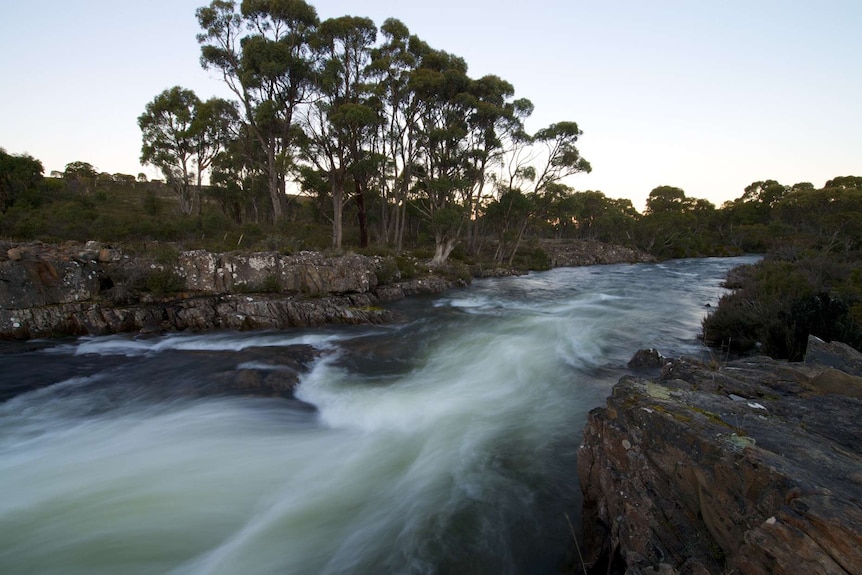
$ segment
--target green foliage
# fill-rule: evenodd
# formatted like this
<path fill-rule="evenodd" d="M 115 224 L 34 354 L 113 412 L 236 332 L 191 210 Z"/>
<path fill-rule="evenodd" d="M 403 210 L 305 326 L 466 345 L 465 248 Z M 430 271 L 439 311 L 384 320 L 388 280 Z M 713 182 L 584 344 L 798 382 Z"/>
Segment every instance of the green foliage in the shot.
<path fill-rule="evenodd" d="M 43 181 L 43 175 L 44 169 L 40 161 L 28 155 L 15 156 L 7 153 L 4 149 L 0 148 L 0 212 L 4 211 L 13 205 L 16 201 L 23 200 L 28 203 L 33 203 L 33 199 L 37 197 Z"/>
<path fill-rule="evenodd" d="M 169 269 L 155 269 L 146 278 L 142 286 L 143 290 L 148 292 L 157 297 L 162 297 L 180 292 L 185 288 L 185 282 L 173 271 Z"/>
<path fill-rule="evenodd" d="M 385 258 L 376 272 L 377 279 L 379 284 L 384 285 L 393 283 L 401 279 L 400 271 L 394 258 L 389 258 Z"/>
<path fill-rule="evenodd" d="M 862 318 L 858 312 L 862 307 L 862 263 L 857 254 L 845 257 L 830 256 L 812 251 L 806 257 L 793 261 L 766 259 L 755 266 L 744 276 L 740 286 L 735 292 L 722 298 L 717 309 L 703 321 L 704 339 L 708 344 L 728 348 L 736 352 L 749 352 L 757 348 L 763 353 L 772 357 L 799 360 L 804 356 L 808 335 L 814 335 L 827 341 L 838 340 L 862 350 Z"/>
<path fill-rule="evenodd" d="M 451 281 L 466 285 L 472 281 L 472 274 L 468 266 L 461 262 L 454 260 L 449 260 L 444 266 L 437 268 L 438 272 L 445 278 Z"/>
<path fill-rule="evenodd" d="M 379 284 L 384 285 L 400 281 L 405 281 L 413 279 L 418 275 L 417 263 L 414 258 L 402 255 L 390 256 L 383 258 L 376 274 Z"/>
<path fill-rule="evenodd" d="M 155 262 L 164 266 L 174 266 L 179 262 L 180 251 L 176 246 L 165 243 L 158 243 L 148 250 L 148 254 Z"/>
<path fill-rule="evenodd" d="M 545 271 L 551 269 L 551 258 L 544 249 L 537 245 L 526 247 L 518 252 L 513 260 L 513 266 L 518 269 L 532 271 Z"/>

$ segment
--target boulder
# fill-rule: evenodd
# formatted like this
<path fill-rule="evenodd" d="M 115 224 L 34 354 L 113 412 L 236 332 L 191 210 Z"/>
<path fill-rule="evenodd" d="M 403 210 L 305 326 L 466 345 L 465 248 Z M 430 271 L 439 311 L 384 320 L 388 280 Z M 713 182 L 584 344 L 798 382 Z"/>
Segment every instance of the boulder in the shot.
<path fill-rule="evenodd" d="M 750 574 L 797 573 L 825 574 L 862 573 L 862 418 L 862 398 L 838 392 L 817 379 L 833 377 L 828 366 L 816 363 L 794 364 L 763 358 L 740 359 L 718 367 L 683 358 L 669 361 L 657 379 L 623 378 L 615 387 L 605 407 L 591 411 L 578 455 L 578 471 L 583 497 L 583 530 L 588 563 L 596 572 L 647 573 L 660 566 L 664 571 L 720 575 L 731 572 Z"/>
<path fill-rule="evenodd" d="M 627 364 L 630 369 L 650 369 L 661 368 L 664 364 L 666 360 L 662 354 L 654 348 L 638 350 Z"/>
<path fill-rule="evenodd" d="M 862 355 L 850 346 L 840 342 L 833 342 L 829 343 L 809 334 L 805 358 L 806 365 L 818 365 L 827 366 L 854 376 L 862 376 Z"/>

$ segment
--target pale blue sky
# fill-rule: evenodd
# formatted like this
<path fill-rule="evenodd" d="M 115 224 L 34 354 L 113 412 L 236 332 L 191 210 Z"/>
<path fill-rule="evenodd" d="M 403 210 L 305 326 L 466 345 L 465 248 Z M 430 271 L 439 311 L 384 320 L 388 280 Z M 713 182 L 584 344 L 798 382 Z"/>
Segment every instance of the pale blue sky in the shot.
<path fill-rule="evenodd" d="M 313 3 L 322 18 L 348 14 L 371 17 L 379 26 L 386 17 L 397 17 L 430 45 L 464 57 L 474 77 L 492 73 L 511 81 L 520 97 L 530 98 L 537 108 L 527 128 L 533 131 L 555 121 L 575 120 L 584 131 L 580 149 L 593 166 L 592 174 L 576 176 L 567 183 L 581 190 L 601 190 L 608 196 L 630 198 L 640 210 L 650 190 L 659 185 L 681 186 L 690 197 L 706 198 L 717 204 L 740 196 L 750 182 L 772 178 L 788 185 L 807 180 L 820 187 L 831 176 L 862 175 L 862 3 L 858 0 L 603 1 L 561 0 L 436 0 L 432 2 L 319 0 Z M 136 119 L 156 94 L 176 84 L 191 88 L 202 98 L 227 94 L 219 81 L 200 68 L 195 9 L 209 2 L 198 0 L 49 0 L 35 3 L 0 0 L 0 78 L 0 147 L 11 153 L 29 153 L 42 161 L 47 171 L 60 170 L 70 161 L 88 161 L 102 171 L 158 176 L 152 168 L 142 169 L 138 161 L 141 141 Z"/>

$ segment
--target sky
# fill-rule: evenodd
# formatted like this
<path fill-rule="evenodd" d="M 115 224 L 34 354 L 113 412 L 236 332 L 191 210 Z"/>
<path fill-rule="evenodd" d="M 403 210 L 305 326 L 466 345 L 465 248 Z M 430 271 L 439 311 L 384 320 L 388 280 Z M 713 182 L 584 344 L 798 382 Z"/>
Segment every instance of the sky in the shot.
<path fill-rule="evenodd" d="M 472 78 L 494 73 L 508 81 L 536 107 L 526 126 L 531 133 L 557 121 L 575 121 L 584 132 L 578 148 L 594 169 L 566 180 L 577 190 L 598 190 L 612 198 L 629 198 L 640 211 L 650 191 L 660 185 L 680 186 L 689 197 L 708 199 L 717 205 L 741 196 L 749 183 L 772 178 L 786 185 L 807 181 L 819 187 L 834 176 L 862 175 L 862 7 L 860 0 L 650 0 L 430 0 L 313 0 L 321 19 L 345 15 L 370 16 L 379 26 L 387 17 L 396 17 L 429 45 L 465 58 Z M 100 171 L 160 177 L 156 169 L 139 165 L 141 137 L 136 118 L 159 92 L 176 85 L 194 90 L 199 97 L 230 96 L 220 79 L 200 67 L 195 10 L 207 0 L 44 0 L 40 2 L 0 1 L 0 147 L 12 154 L 29 154 L 43 162 L 46 175 L 74 161 L 89 162 Z"/>

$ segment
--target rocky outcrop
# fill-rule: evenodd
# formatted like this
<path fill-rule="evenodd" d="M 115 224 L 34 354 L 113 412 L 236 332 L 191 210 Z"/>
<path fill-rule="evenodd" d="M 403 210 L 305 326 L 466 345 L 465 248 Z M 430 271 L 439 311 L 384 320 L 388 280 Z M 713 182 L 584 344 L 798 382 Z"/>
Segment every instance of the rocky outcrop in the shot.
<path fill-rule="evenodd" d="M 579 476 L 584 497 L 583 517 L 584 539 L 593 573 L 768 574 L 862 574 L 862 421 L 858 416 L 862 409 L 860 374 L 844 372 L 813 360 L 803 365 L 762 358 L 740 359 L 721 366 L 684 358 L 668 361 L 658 379 L 624 378 L 615 386 L 606 406 L 590 412 L 578 460 Z M 830 344 L 814 341 L 808 355 L 813 358 L 830 354 Z"/>
<path fill-rule="evenodd" d="M 603 264 L 653 262 L 657 259 L 644 252 L 623 246 L 588 240 L 542 240 L 540 244 L 542 248 L 550 257 L 552 267 L 570 267 Z"/>
<path fill-rule="evenodd" d="M 269 329 L 316 326 L 335 323 L 350 324 L 390 322 L 392 315 L 376 305 L 419 293 L 439 293 L 452 286 L 454 282 L 432 275 L 402 281 L 396 266 L 382 258 L 353 255 L 329 257 L 310 251 L 288 256 L 277 253 L 212 253 L 200 250 L 168 253 L 168 257 L 133 256 L 92 242 L 85 244 L 4 246 L 5 259 L 0 255 L 0 338 L 17 339 L 70 335 L 97 335 L 136 331 L 235 329 Z"/>
<path fill-rule="evenodd" d="M 231 253 L 219 254 L 196 250 L 180 253 L 174 271 L 185 280 L 187 290 L 208 293 L 223 293 L 246 290 L 253 291 L 266 288 L 318 297 L 335 293 L 367 293 L 377 286 L 378 280 L 376 275 L 381 259 L 352 254 L 328 258 L 317 252 L 302 252 L 296 255 L 285 256 L 276 252 L 256 253 Z"/>

